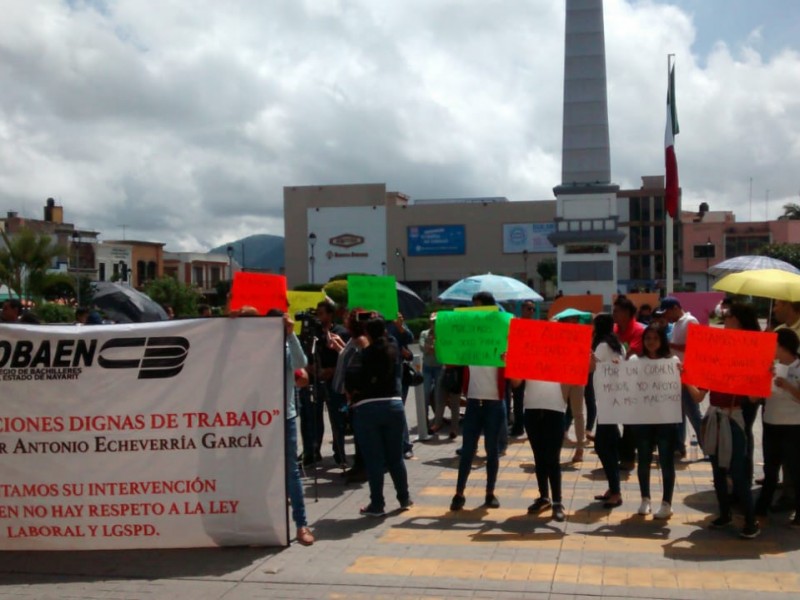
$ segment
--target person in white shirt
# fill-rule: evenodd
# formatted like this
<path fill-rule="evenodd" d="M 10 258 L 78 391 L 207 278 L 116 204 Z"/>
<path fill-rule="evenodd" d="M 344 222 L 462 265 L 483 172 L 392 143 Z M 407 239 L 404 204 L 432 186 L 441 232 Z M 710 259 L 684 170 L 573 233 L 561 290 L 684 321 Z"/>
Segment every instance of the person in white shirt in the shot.
<path fill-rule="evenodd" d="M 778 341 L 776 352 L 776 375 L 773 392 L 765 404 L 763 419 L 764 482 L 756 506 L 756 514 L 766 516 L 771 506 L 774 493 L 777 486 L 779 469 L 783 466 L 785 472 L 794 487 L 795 514 L 791 524 L 795 527 L 800 527 L 800 440 L 800 359 L 797 354 L 800 347 L 800 339 L 792 329 L 784 328 L 777 331 Z"/>
<path fill-rule="evenodd" d="M 683 310 L 679 300 L 674 297 L 669 296 L 662 299 L 660 309 L 664 311 L 664 315 L 668 322 L 672 324 L 672 330 L 669 337 L 671 352 L 682 362 L 686 347 L 686 342 L 689 325 L 699 324 L 698 320 L 687 311 Z M 702 415 L 699 405 L 693 399 L 684 386 L 681 395 L 682 410 L 684 417 L 679 426 L 677 434 L 677 451 L 682 458 L 686 458 L 686 418 L 692 424 L 698 442 L 701 438 L 701 427 Z"/>

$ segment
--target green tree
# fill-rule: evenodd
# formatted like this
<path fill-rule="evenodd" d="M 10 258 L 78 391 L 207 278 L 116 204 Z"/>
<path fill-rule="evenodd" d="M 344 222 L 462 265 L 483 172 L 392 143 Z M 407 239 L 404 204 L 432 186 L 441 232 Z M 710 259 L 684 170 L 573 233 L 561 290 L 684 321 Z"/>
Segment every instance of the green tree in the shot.
<path fill-rule="evenodd" d="M 52 265 L 53 259 L 67 252 L 64 248 L 53 244 L 50 236 L 43 234 L 38 234 L 27 228 L 23 228 L 11 238 L 5 231 L 0 230 L 5 246 L 0 249 L 0 283 L 7 285 L 10 291 L 21 297 L 30 297 L 32 292 L 29 288 L 29 282 L 35 283 L 43 280 L 45 274 Z"/>
<path fill-rule="evenodd" d="M 36 307 L 34 310 L 35 315 L 39 318 L 42 323 L 71 323 L 75 321 L 75 311 L 72 307 L 50 302 L 44 302 Z"/>
<path fill-rule="evenodd" d="M 784 214 L 780 217 L 781 219 L 796 220 L 800 220 L 800 204 L 794 203 L 788 203 L 783 206 Z"/>
<path fill-rule="evenodd" d="M 557 262 L 556 258 L 546 258 L 538 262 L 536 270 L 543 281 L 552 281 L 556 284 L 557 278 Z"/>
<path fill-rule="evenodd" d="M 201 295 L 194 287 L 180 283 L 171 277 L 165 276 L 148 283 L 145 288 L 145 293 L 155 301 L 162 305 L 167 304 L 171 305 L 174 311 L 176 316 L 192 317 L 197 316 L 197 305 L 201 297 Z"/>
<path fill-rule="evenodd" d="M 794 243 L 776 243 L 763 246 L 755 253 L 784 261 L 800 269 L 800 244 Z"/>

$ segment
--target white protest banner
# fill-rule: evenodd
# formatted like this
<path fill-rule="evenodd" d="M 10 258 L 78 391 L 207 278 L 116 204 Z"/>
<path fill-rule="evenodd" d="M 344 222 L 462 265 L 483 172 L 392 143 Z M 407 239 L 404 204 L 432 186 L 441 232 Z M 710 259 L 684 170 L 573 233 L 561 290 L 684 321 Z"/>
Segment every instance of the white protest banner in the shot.
<path fill-rule="evenodd" d="M 594 388 L 597 404 L 598 424 L 659 424 L 678 423 L 682 420 L 680 374 L 677 361 L 673 359 L 638 359 L 616 363 L 608 362 L 598 363 L 594 375 Z"/>
<path fill-rule="evenodd" d="M 134 549 L 236 545 L 286 545 L 288 541 L 284 452 L 284 336 L 282 319 L 241 318 L 237 319 L 203 319 L 131 325 L 93 326 L 1 326 L 0 336 L 0 550 Z"/>

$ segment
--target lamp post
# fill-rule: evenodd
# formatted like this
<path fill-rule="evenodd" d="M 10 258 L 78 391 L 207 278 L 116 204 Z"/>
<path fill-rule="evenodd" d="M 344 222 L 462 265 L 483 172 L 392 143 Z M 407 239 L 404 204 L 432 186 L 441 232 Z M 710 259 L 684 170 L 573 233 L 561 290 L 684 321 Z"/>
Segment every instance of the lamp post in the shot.
<path fill-rule="evenodd" d="M 710 273 L 709 273 L 711 253 L 714 248 L 709 236 L 706 243 L 706 273 L 707 287 L 707 291 L 710 291 Z"/>
<path fill-rule="evenodd" d="M 381 274 L 385 276 L 386 274 L 387 269 L 387 265 L 386 261 L 382 261 L 381 264 Z"/>
<path fill-rule="evenodd" d="M 232 282 L 233 276 L 232 263 L 234 251 L 234 249 L 232 245 L 228 245 L 226 250 L 229 261 L 229 275 L 228 279 Z"/>
<path fill-rule="evenodd" d="M 317 240 L 316 234 L 312 232 L 309 235 L 308 239 L 310 251 L 309 261 L 310 269 L 310 279 L 312 284 L 316 283 L 315 282 L 315 258 L 314 251 Z"/>
<path fill-rule="evenodd" d="M 395 251 L 395 256 L 401 259 L 402 263 L 403 281 L 404 283 L 407 279 L 406 268 L 406 258 L 398 247 Z"/>
<path fill-rule="evenodd" d="M 527 286 L 528 282 L 528 251 L 529 250 L 525 249 L 522 251 L 524 266 L 524 282 Z"/>
<path fill-rule="evenodd" d="M 242 258 L 241 269 L 243 272 L 246 271 L 245 244 L 244 239 L 241 243 L 241 250 Z"/>
<path fill-rule="evenodd" d="M 80 235 L 78 231 L 73 230 L 72 235 L 71 234 L 75 255 L 75 265 L 74 265 L 76 277 L 76 298 L 77 306 L 81 306 L 80 295 L 80 284 L 79 261 L 80 256 L 79 253 L 79 243 Z"/>

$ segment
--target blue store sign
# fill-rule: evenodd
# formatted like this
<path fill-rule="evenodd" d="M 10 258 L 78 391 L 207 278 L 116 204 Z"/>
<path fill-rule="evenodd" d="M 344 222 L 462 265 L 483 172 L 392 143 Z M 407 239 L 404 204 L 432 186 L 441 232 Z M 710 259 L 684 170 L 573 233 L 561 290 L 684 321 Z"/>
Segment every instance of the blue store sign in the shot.
<path fill-rule="evenodd" d="M 465 255 L 465 225 L 445 225 L 443 226 L 414 226 L 408 227 L 408 237 L 407 244 L 409 256 L 429 256 L 452 255 Z"/>

